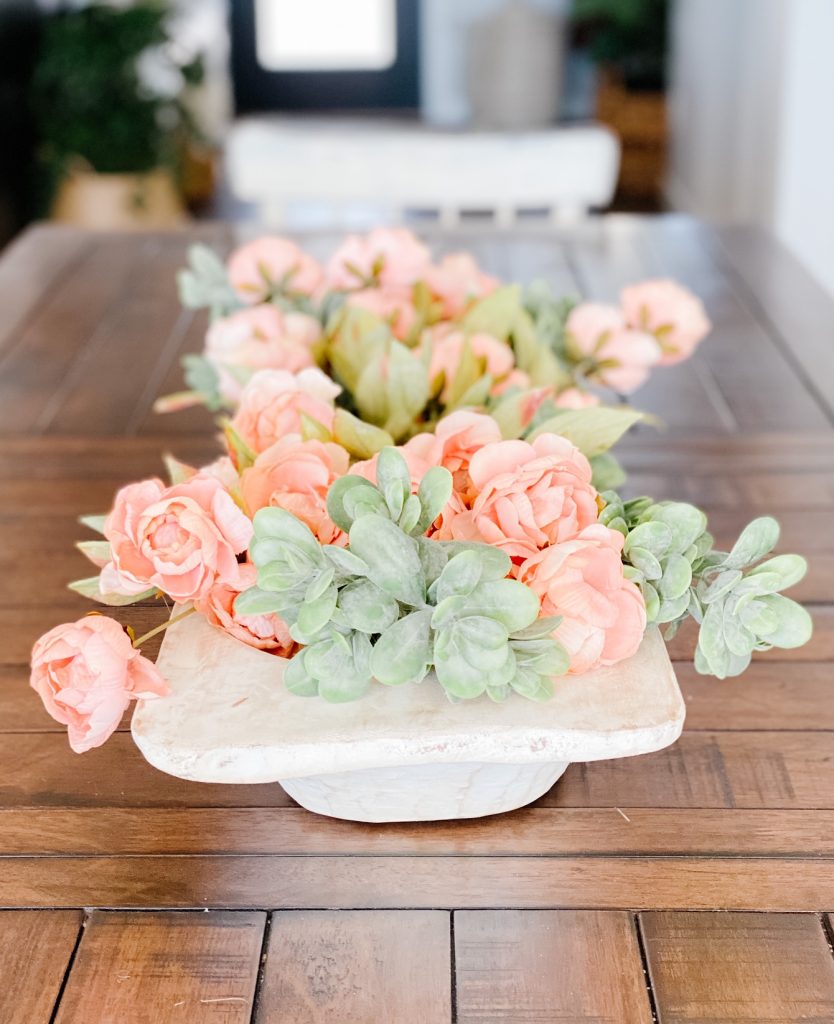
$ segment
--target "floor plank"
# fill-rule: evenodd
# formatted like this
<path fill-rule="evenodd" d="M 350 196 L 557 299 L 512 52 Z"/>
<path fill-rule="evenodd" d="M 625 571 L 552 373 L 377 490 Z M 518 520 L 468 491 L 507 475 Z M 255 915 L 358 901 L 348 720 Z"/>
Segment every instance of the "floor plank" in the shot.
<path fill-rule="evenodd" d="M 359 909 L 486 909 L 499 908 L 704 909 L 806 911 L 834 905 L 834 859 L 817 857 L 610 857 L 606 856 L 458 857 L 452 870 L 439 870 L 436 857 L 326 856 L 172 856 L 163 863 L 155 857 L 98 857 L 8 858 L 0 875 L 0 907 L 69 907 L 97 905 L 127 908 L 171 907 L 176 908 Z"/>
<path fill-rule="evenodd" d="M 801 1022 L 821 1024 L 834 1020 L 834 964 L 819 919 L 813 915 L 653 913 L 640 915 L 647 959 L 657 1004 L 659 1024 L 731 1024 L 738 1021 L 753 1024 L 791 1024 Z"/>
<path fill-rule="evenodd" d="M 134 914 L 94 911 L 89 920 L 59 1007 L 56 1024 L 163 1024 L 190 1021 L 211 1024 L 249 1024 L 259 966 L 265 915 L 258 913 L 233 913 L 189 914 L 155 913 Z"/>
<path fill-rule="evenodd" d="M 50 856 L 55 854 L 96 856 L 149 855 L 153 856 L 262 854 L 267 855 L 417 855 L 438 857 L 571 855 L 676 856 L 733 855 L 834 856 L 834 811 L 634 807 L 624 804 L 618 807 L 587 808 L 529 807 L 507 815 L 461 821 L 377 826 L 318 817 L 298 807 L 22 808 L 0 810 L 0 855 Z"/>
<path fill-rule="evenodd" d="M 454 914 L 457 1011 L 458 1024 L 526 1024 L 531 1021 L 564 1024 L 597 1024 L 604 1021 L 650 1024 L 652 1019 L 634 923 L 629 914 L 592 911 L 465 911 Z"/>
<path fill-rule="evenodd" d="M 450 914 L 438 911 L 343 911 L 339 912 L 291 911 L 274 914 L 254 1024 L 370 1024 L 374 1022 L 418 1021 L 422 1024 L 441 1024 L 451 1020 Z"/>
<path fill-rule="evenodd" d="M 0 1020 L 5 1024 L 49 1024 L 55 1002 L 58 996 L 81 928 L 83 915 L 78 910 L 0 911 Z"/>

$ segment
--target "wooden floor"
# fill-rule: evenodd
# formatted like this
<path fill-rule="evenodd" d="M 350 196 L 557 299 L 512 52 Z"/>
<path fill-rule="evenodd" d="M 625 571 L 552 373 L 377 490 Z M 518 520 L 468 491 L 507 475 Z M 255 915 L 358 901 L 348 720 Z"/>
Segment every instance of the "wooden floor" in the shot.
<path fill-rule="evenodd" d="M 720 542 L 757 514 L 771 511 L 783 521 L 782 548 L 806 554 L 812 569 L 799 589 L 817 623 L 808 647 L 758 658 L 743 679 L 718 683 L 693 673 L 691 632 L 677 638 L 672 651 L 688 707 L 686 731 L 674 748 L 630 760 L 573 765 L 551 792 L 527 809 L 499 818 L 433 825 L 375 827 L 320 819 L 296 807 L 277 785 L 226 787 L 181 782 L 147 767 L 123 727 L 107 746 L 78 757 L 28 688 L 28 651 L 38 634 L 89 609 L 63 585 L 85 573 L 75 516 L 105 511 L 120 483 L 160 471 L 159 452 L 168 448 L 185 460 L 210 459 L 215 451 L 209 416 L 198 410 L 161 418 L 150 411 L 155 396 L 180 387 L 179 355 L 201 348 L 204 320 L 179 310 L 173 282 L 188 241 L 197 236 L 228 248 L 232 232 L 208 225 L 183 236 L 97 236 L 39 227 L 19 240 L 0 262 L 0 732 L 0 1005 L 0 1024 L 165 1024 L 169 1022 L 404 1022 L 588 1022 L 680 1024 L 834 1022 L 834 960 L 831 953 L 834 871 L 834 305 L 770 239 L 743 229 L 714 230 L 685 219 L 616 217 L 560 238 L 540 233 L 434 238 L 438 248 L 469 247 L 490 272 L 523 280 L 545 277 L 558 289 L 611 300 L 621 285 L 652 275 L 676 276 L 703 296 L 717 329 L 692 362 L 655 374 L 635 403 L 666 420 L 665 434 L 641 429 L 621 448 L 633 491 L 696 501 L 707 509 Z M 163 618 L 163 608 L 150 605 L 117 613 L 141 631 Z M 304 243 L 324 255 L 334 240 L 315 236 Z"/>

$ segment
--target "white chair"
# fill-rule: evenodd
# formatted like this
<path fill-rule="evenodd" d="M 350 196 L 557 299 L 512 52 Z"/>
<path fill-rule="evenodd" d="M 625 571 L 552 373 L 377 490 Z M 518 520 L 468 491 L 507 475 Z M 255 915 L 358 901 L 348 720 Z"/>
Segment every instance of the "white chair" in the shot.
<path fill-rule="evenodd" d="M 545 211 L 550 220 L 560 223 L 572 222 L 611 202 L 617 181 L 620 152 L 617 136 L 603 126 L 592 124 L 515 133 L 442 131 L 404 120 L 306 117 L 250 117 L 234 122 L 227 137 L 226 160 L 230 189 L 238 200 L 256 204 L 261 222 L 268 227 L 359 227 L 384 220 L 401 221 L 406 211 L 432 211 L 446 228 L 458 225 L 462 211 L 490 211 L 496 224 L 510 226 L 522 211 Z"/>

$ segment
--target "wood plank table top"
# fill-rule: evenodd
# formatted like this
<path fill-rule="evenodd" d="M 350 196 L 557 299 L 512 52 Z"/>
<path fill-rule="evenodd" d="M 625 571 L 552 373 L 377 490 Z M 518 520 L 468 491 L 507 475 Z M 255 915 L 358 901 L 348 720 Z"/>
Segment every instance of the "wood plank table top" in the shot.
<path fill-rule="evenodd" d="M 555 289 L 610 301 L 622 285 L 652 276 L 674 276 L 702 296 L 716 329 L 691 361 L 654 374 L 634 403 L 665 420 L 662 434 L 641 428 L 620 447 L 632 492 L 696 501 L 722 544 L 755 514 L 773 513 L 783 522 L 781 548 L 806 554 L 812 568 L 796 594 L 810 606 L 817 628 L 807 648 L 758 656 L 744 678 L 722 682 L 698 677 L 692 668 L 693 635 L 684 630 L 671 647 L 688 708 L 686 732 L 670 749 L 634 759 L 572 765 L 550 793 L 526 809 L 496 818 L 436 824 L 371 826 L 318 818 L 295 806 L 278 785 L 218 786 L 181 782 L 150 769 L 123 728 L 103 747 L 78 757 L 28 688 L 28 652 L 38 634 L 89 609 L 64 584 L 85 574 L 76 516 L 105 511 L 120 484 L 159 472 L 161 451 L 207 462 L 217 451 L 211 419 L 203 409 L 156 417 L 153 399 L 180 386 L 179 356 L 201 348 L 206 319 L 179 308 L 173 276 L 195 238 L 229 250 L 236 232 L 218 224 L 170 234 L 100 235 L 37 225 L 0 259 L 0 773 L 0 941 L 0 1024 L 165 1024 L 169 1022 L 414 1022 L 607 1022 L 611 1024 L 834 1021 L 834 683 L 834 303 L 770 237 L 746 228 L 714 229 L 686 218 L 616 216 L 561 234 L 531 230 L 427 236 L 437 250 L 469 248 L 488 272 L 516 280 L 547 279 Z M 142 631 L 162 620 L 163 609 L 150 604 L 116 613 Z M 336 239 L 317 234 L 302 240 L 318 256 L 330 251 Z"/>

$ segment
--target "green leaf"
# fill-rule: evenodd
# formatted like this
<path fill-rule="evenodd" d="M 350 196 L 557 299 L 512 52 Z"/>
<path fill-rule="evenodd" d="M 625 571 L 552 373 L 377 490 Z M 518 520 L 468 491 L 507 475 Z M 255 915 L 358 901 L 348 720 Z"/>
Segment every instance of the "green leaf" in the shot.
<path fill-rule="evenodd" d="M 411 495 L 411 475 L 406 461 L 402 454 L 394 447 L 387 446 L 379 453 L 376 470 L 377 487 L 384 496 L 392 520 L 397 521 L 402 513 L 406 498 Z"/>
<path fill-rule="evenodd" d="M 418 489 L 418 495 L 421 505 L 422 511 L 415 527 L 414 532 L 424 533 L 443 511 L 451 496 L 453 485 L 452 475 L 446 467 L 436 466 L 431 468 L 424 474 Z"/>
<path fill-rule="evenodd" d="M 399 613 L 399 607 L 395 599 L 389 597 L 368 579 L 359 579 L 340 589 L 338 604 L 345 624 L 351 628 L 369 634 L 381 633 L 397 620 Z"/>
<path fill-rule="evenodd" d="M 298 612 L 297 620 L 290 631 L 293 638 L 302 643 L 308 643 L 329 624 L 336 606 L 338 597 L 338 589 L 334 586 L 329 586 L 318 598 L 304 602 Z"/>
<path fill-rule="evenodd" d="M 256 586 L 240 593 L 235 600 L 234 605 L 235 612 L 242 616 L 250 616 L 266 615 L 278 612 L 282 603 L 281 597 L 274 592 L 262 590 Z"/>
<path fill-rule="evenodd" d="M 303 522 L 286 510 L 276 507 L 266 507 L 257 511 L 253 519 L 255 533 L 257 538 L 275 538 L 294 545 L 318 564 L 324 563 L 320 545 L 314 534 Z"/>
<path fill-rule="evenodd" d="M 315 440 L 323 442 L 329 442 L 333 440 L 331 432 L 326 426 L 300 409 L 299 412 L 302 441 Z"/>
<path fill-rule="evenodd" d="M 483 563 L 476 549 L 459 553 L 449 560 L 435 584 L 435 599 L 438 603 L 448 597 L 454 595 L 470 595 L 481 579 L 483 568 Z"/>
<path fill-rule="evenodd" d="M 242 472 L 253 465 L 258 455 L 239 433 L 228 419 L 220 420 L 220 422 L 228 446 L 234 457 L 234 461 L 238 471 Z"/>
<path fill-rule="evenodd" d="M 592 470 L 592 484 L 599 491 L 620 487 L 627 479 L 626 474 L 617 460 L 610 452 L 603 452 L 590 458 Z"/>
<path fill-rule="evenodd" d="M 430 397 L 430 385 L 427 367 L 408 348 L 396 341 L 391 341 L 389 351 L 386 390 L 388 410 L 385 428 L 393 437 L 399 438 L 410 429 L 415 420 L 425 407 Z"/>
<path fill-rule="evenodd" d="M 299 696 L 316 696 L 318 692 L 318 681 L 308 673 L 305 663 L 306 649 L 301 649 L 289 662 L 285 667 L 283 677 L 284 684 L 289 691 Z"/>
<path fill-rule="evenodd" d="M 624 552 L 627 556 L 634 547 L 645 549 L 656 558 L 661 558 L 670 549 L 672 542 L 672 531 L 667 524 L 657 521 L 652 521 L 639 524 L 630 531 L 625 541 Z"/>
<path fill-rule="evenodd" d="M 148 600 L 160 592 L 155 588 L 151 588 L 141 593 L 134 595 L 125 595 L 114 593 L 101 593 L 99 576 L 74 581 L 68 584 L 68 589 L 83 596 L 97 601 L 103 604 L 114 607 L 131 605 L 143 600 Z"/>
<path fill-rule="evenodd" d="M 328 515 L 334 523 L 346 532 L 350 530 L 358 511 L 375 512 L 379 514 L 387 514 L 387 506 L 383 497 L 375 486 L 363 477 L 355 474 L 348 474 L 335 480 L 328 490 L 327 501 Z"/>
<path fill-rule="evenodd" d="M 670 502 L 651 506 L 646 514 L 650 521 L 664 523 L 672 530 L 671 550 L 681 553 L 694 544 L 706 528 L 707 524 L 707 517 L 702 511 L 687 503 L 677 502 Z"/>
<path fill-rule="evenodd" d="M 679 554 L 673 554 L 661 561 L 662 571 L 662 576 L 659 582 L 658 589 L 665 601 L 674 601 L 687 594 L 687 605 L 688 603 L 688 591 L 692 581 L 692 569 L 688 560 Z"/>
<path fill-rule="evenodd" d="M 95 532 L 103 535 L 105 524 L 107 519 L 107 515 L 85 515 L 78 518 L 78 522 Z"/>
<path fill-rule="evenodd" d="M 531 435 L 532 440 L 544 433 L 555 433 L 568 439 L 585 455 L 589 458 L 607 451 L 635 424 L 644 418 L 644 414 L 628 407 L 611 408 L 603 406 L 572 410 L 561 410 L 553 417 L 537 428 Z"/>
<path fill-rule="evenodd" d="M 355 521 L 349 530 L 349 549 L 367 564 L 369 576 L 376 585 L 387 594 L 411 606 L 421 606 L 425 600 L 425 581 L 416 541 L 388 519 L 378 515 L 368 515 Z"/>
<path fill-rule="evenodd" d="M 371 658 L 371 670 L 374 678 L 387 685 L 399 685 L 424 678 L 432 662 L 431 630 L 430 626 L 431 610 L 424 609 L 413 612 L 386 628 L 374 646 Z"/>
<path fill-rule="evenodd" d="M 701 602 L 706 605 L 722 599 L 731 592 L 742 577 L 741 570 L 733 569 L 719 573 L 699 595 Z"/>
<path fill-rule="evenodd" d="M 503 579 L 497 581 L 481 582 L 469 596 L 454 596 L 447 598 L 436 607 L 432 623 L 435 628 L 442 628 L 462 617 L 476 615 L 492 618 L 499 622 L 510 632 L 524 629 L 537 619 L 540 608 L 539 599 L 531 589 L 518 581 Z"/>
<path fill-rule="evenodd" d="M 348 577 L 355 576 L 367 576 L 368 566 L 364 561 L 348 550 L 335 545 L 325 545 L 321 548 L 326 557 L 340 573 Z"/>
<path fill-rule="evenodd" d="M 767 609 L 776 616 L 777 624 L 774 629 L 758 634 L 761 640 L 775 647 L 790 649 L 802 646 L 811 638 L 813 631 L 813 622 L 807 610 L 792 600 L 779 594 L 770 594 L 760 599 Z"/>
<path fill-rule="evenodd" d="M 521 299 L 521 291 L 519 285 L 507 285 L 497 289 L 474 304 L 463 318 L 462 327 L 468 332 L 484 332 L 502 340 L 507 340 L 512 332 L 523 310 Z"/>
<path fill-rule="evenodd" d="M 773 557 L 762 563 L 750 571 L 745 578 L 761 580 L 762 576 L 775 577 L 779 584 L 773 587 L 773 581 L 768 582 L 768 589 L 777 590 L 782 590 L 790 588 L 803 579 L 807 571 L 807 561 L 799 555 L 791 554 L 786 554 Z"/>
<path fill-rule="evenodd" d="M 386 430 L 361 420 L 344 409 L 336 408 L 333 426 L 333 439 L 350 453 L 354 458 L 363 460 L 371 458 L 385 447 L 394 444 L 394 439 Z"/>
<path fill-rule="evenodd" d="M 649 551 L 640 547 L 633 546 L 630 551 L 628 556 L 631 564 L 637 568 L 647 580 L 655 581 L 661 579 L 663 573 L 660 561 Z"/>
<path fill-rule="evenodd" d="M 103 568 L 112 558 L 112 550 L 109 541 L 78 541 L 75 546 L 87 559 L 99 568 Z"/>
<path fill-rule="evenodd" d="M 760 517 L 752 521 L 743 531 L 724 562 L 724 567 L 728 569 L 735 568 L 739 569 L 758 561 L 771 551 L 778 541 L 780 530 L 778 522 L 771 517 Z"/>

